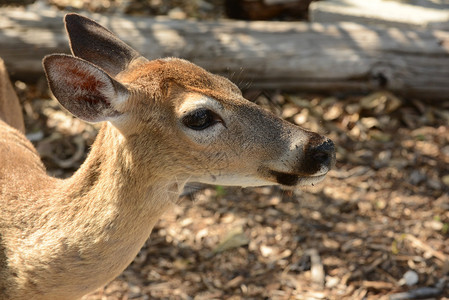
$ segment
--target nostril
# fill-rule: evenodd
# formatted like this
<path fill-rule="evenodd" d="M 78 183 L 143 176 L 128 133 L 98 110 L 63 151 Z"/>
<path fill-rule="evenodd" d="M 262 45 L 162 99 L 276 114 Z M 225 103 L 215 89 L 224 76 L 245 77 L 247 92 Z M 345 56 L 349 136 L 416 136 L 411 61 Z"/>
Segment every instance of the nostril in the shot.
<path fill-rule="evenodd" d="M 322 165 L 326 164 L 327 165 L 331 164 L 332 159 L 335 151 L 334 143 L 330 140 L 329 139 L 317 146 L 313 149 L 313 152 L 312 157 L 315 162 Z"/>
<path fill-rule="evenodd" d="M 308 145 L 307 143 L 303 149 L 301 158 L 300 163 L 297 167 L 299 172 L 303 174 L 318 175 L 323 175 L 327 173 L 334 165 L 336 156 L 334 143 L 331 140 L 317 134 L 311 136 Z"/>
<path fill-rule="evenodd" d="M 326 163 L 329 159 L 330 158 L 329 153 L 325 152 L 318 152 L 313 155 L 313 160 L 314 158 L 315 162 L 322 164 Z"/>

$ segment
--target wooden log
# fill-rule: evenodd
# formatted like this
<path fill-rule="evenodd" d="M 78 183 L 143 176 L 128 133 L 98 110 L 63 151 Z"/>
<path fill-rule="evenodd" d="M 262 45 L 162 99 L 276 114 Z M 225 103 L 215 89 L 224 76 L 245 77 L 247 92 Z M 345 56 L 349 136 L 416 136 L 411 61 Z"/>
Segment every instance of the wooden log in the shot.
<path fill-rule="evenodd" d="M 148 58 L 173 56 L 185 58 L 213 72 L 227 76 L 242 87 L 307 91 L 332 92 L 365 92 L 381 89 L 386 89 L 407 97 L 414 97 L 432 100 L 449 99 L 449 32 L 436 30 L 409 30 L 394 28 L 379 28 L 351 23 L 328 24 L 297 22 L 259 22 L 227 21 L 199 22 L 191 20 L 172 20 L 164 18 L 154 18 L 94 15 L 86 14 L 106 26 Z M 0 53 L 14 78 L 25 80 L 42 74 L 41 59 L 47 53 L 68 52 L 67 41 L 62 22 L 63 13 L 51 10 L 27 11 L 12 9 L 0 9 Z"/>
<path fill-rule="evenodd" d="M 410 1 L 396 0 L 385 1 L 383 0 L 371 0 L 367 1 L 353 0 L 327 0 L 314 2 L 310 6 L 310 20 L 314 22 L 355 22 L 365 24 L 383 26 L 390 26 L 404 28 L 409 28 L 416 27 L 449 30 L 449 3 L 446 1 L 421 1 L 422 6 Z"/>

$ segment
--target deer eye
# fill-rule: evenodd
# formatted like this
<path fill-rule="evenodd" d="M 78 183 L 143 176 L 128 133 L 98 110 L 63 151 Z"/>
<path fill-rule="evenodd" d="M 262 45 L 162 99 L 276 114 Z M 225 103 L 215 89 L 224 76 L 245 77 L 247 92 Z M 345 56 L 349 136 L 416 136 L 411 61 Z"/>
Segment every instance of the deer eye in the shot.
<path fill-rule="evenodd" d="M 203 130 L 219 122 L 221 122 L 221 118 L 216 114 L 212 111 L 208 109 L 199 109 L 190 113 L 182 118 L 182 123 L 189 128 L 195 130 L 200 131 L 198 130 Z"/>

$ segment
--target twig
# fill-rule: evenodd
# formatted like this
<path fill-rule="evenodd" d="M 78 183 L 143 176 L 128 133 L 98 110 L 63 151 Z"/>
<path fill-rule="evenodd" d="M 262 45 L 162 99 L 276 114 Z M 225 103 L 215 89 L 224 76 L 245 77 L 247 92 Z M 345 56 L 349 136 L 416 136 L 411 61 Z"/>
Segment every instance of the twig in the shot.
<path fill-rule="evenodd" d="M 424 251 L 429 253 L 440 260 L 445 263 L 448 263 L 449 259 L 447 255 L 446 255 L 440 251 L 434 249 L 430 246 L 426 244 L 414 236 L 410 234 L 407 234 L 406 237 L 413 245 L 419 248 Z"/>
<path fill-rule="evenodd" d="M 442 291 L 443 290 L 433 287 L 421 287 L 423 288 L 418 288 L 410 291 L 394 294 L 389 297 L 390 300 L 397 300 L 416 299 L 423 299 L 427 298 L 436 297 L 440 295 Z"/>
<path fill-rule="evenodd" d="M 384 290 L 382 289 L 388 290 L 393 289 L 395 285 L 393 283 L 381 281 L 368 281 L 364 280 L 366 281 L 362 281 L 362 286 L 365 288 L 370 288 L 378 290 Z"/>
<path fill-rule="evenodd" d="M 320 257 L 317 249 L 313 248 L 306 251 L 305 254 L 309 255 L 310 256 L 311 264 L 311 280 L 321 288 L 323 288 L 325 279 L 324 268 Z"/>

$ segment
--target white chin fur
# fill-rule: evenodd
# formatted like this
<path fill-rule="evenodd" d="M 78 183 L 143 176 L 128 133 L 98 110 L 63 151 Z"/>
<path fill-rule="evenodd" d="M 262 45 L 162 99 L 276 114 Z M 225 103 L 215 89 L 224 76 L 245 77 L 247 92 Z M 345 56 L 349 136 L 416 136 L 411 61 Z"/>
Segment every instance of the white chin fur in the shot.
<path fill-rule="evenodd" d="M 215 185 L 232 186 L 251 187 L 266 186 L 270 186 L 281 185 L 273 181 L 265 180 L 261 178 L 257 178 L 249 176 L 229 175 L 220 175 L 218 176 L 207 176 L 207 177 L 190 180 L 192 182 L 199 182 L 207 184 Z M 282 185 L 283 187 L 292 188 L 292 189 L 317 184 L 322 181 L 323 181 L 327 173 L 312 176 L 299 178 L 297 183 L 293 186 L 286 186 Z"/>
<path fill-rule="evenodd" d="M 298 182 L 294 187 L 308 186 L 320 183 L 322 181 L 323 181 L 326 176 L 327 173 L 323 173 L 325 174 L 321 175 L 309 177 L 300 178 L 298 181 Z"/>
<path fill-rule="evenodd" d="M 275 183 L 267 180 L 256 178 L 250 176 L 228 175 L 219 175 L 217 176 L 208 176 L 203 178 L 199 178 L 193 181 L 207 184 L 218 185 L 231 186 L 252 187 L 272 185 L 278 185 Z"/>

